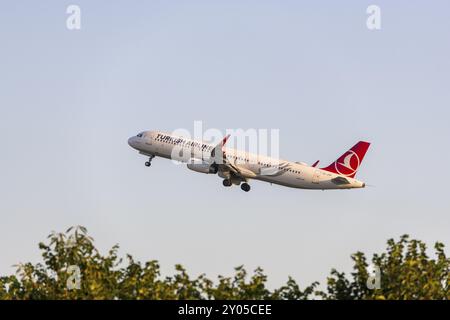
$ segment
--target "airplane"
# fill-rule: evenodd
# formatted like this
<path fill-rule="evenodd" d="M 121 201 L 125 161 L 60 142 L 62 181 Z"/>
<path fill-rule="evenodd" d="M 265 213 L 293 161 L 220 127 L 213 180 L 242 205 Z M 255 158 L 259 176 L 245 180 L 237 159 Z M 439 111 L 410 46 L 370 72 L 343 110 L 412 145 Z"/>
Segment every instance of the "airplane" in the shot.
<path fill-rule="evenodd" d="M 335 161 L 326 167 L 318 168 L 318 161 L 311 165 L 301 162 L 293 162 L 250 153 L 232 148 L 224 147 L 230 135 L 225 137 L 216 145 L 190 139 L 158 131 L 144 131 L 128 139 L 128 144 L 133 148 L 149 158 L 144 164 L 149 168 L 154 157 L 159 157 L 177 160 L 183 163 L 187 163 L 187 168 L 196 172 L 207 174 L 216 174 L 223 179 L 223 186 L 228 187 L 238 184 L 243 191 L 248 192 L 251 188 L 249 184 L 249 180 L 257 180 L 293 188 L 320 190 L 365 188 L 365 183 L 354 178 L 369 147 L 369 142 L 361 141 L 357 143 Z"/>

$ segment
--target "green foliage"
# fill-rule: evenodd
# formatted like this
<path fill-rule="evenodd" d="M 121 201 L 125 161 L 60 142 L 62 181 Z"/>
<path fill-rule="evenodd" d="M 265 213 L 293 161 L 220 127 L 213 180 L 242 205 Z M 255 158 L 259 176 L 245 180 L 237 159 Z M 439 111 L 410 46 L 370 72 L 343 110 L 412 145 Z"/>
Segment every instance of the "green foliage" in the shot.
<path fill-rule="evenodd" d="M 248 274 L 243 266 L 236 267 L 233 277 L 219 276 L 216 282 L 208 279 L 204 274 L 192 279 L 181 265 L 175 265 L 175 275 L 168 277 L 161 277 L 159 262 L 153 260 L 143 263 L 136 261 L 128 254 L 124 260 L 118 257 L 118 245 L 114 246 L 104 255 L 99 253 L 84 227 L 79 226 L 70 228 L 64 233 L 53 233 L 49 235 L 47 244 L 40 243 L 39 247 L 42 253 L 43 263 L 32 264 L 28 263 L 18 265 L 16 275 L 0 277 L 0 299 L 237 299 L 259 299 L 263 300 L 274 299 L 302 300 L 317 297 L 323 299 L 449 299 L 449 260 L 445 255 L 443 243 L 435 243 L 436 260 L 427 257 L 425 244 L 417 240 L 411 240 L 405 235 L 397 242 L 389 239 L 387 253 L 373 255 L 372 264 L 381 268 L 380 288 L 370 290 L 366 284 L 370 276 L 366 256 L 360 252 L 353 255 L 354 269 L 349 280 L 344 273 L 333 270 L 327 282 L 327 292 L 318 291 L 319 282 L 315 282 L 302 291 L 295 280 L 289 277 L 287 283 L 278 289 L 270 290 L 266 287 L 267 277 L 261 268 L 257 268 L 253 274 Z M 73 287 L 75 277 L 71 266 L 76 266 L 80 272 L 79 287 Z"/>
<path fill-rule="evenodd" d="M 380 271 L 379 278 L 379 288 L 369 289 L 367 282 L 369 278 L 375 276 L 368 272 L 368 263 L 364 253 L 358 252 L 352 256 L 354 264 L 351 280 L 347 279 L 344 273 L 332 270 L 331 275 L 328 279 L 327 293 L 321 293 L 322 298 L 329 299 L 346 299 L 350 300 L 359 299 L 441 299 L 449 300 L 450 296 L 449 285 L 450 260 L 446 257 L 443 244 L 438 242 L 434 246 L 436 259 L 431 259 L 427 256 L 425 243 L 417 240 L 409 239 L 409 235 L 403 235 L 397 243 L 392 239 L 388 240 L 387 253 L 373 254 L 372 265 L 378 267 Z"/>

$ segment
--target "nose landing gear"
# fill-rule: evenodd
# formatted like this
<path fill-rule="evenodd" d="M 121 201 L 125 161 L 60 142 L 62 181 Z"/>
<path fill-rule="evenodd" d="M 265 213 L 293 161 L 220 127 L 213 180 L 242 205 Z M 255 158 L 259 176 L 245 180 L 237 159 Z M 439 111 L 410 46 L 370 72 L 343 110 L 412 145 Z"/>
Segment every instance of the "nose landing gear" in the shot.
<path fill-rule="evenodd" d="M 145 161 L 145 166 L 150 167 L 151 165 L 152 159 L 156 156 L 150 156 L 148 161 L 146 163 Z"/>

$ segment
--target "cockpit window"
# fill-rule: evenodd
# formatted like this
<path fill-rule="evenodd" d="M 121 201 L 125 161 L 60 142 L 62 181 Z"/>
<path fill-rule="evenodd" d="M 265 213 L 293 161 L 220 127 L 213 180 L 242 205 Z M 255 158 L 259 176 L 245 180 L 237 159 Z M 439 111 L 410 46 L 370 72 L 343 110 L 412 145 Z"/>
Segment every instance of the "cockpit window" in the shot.
<path fill-rule="evenodd" d="M 143 137 L 143 133 L 140 133 L 136 136 L 139 137 Z"/>

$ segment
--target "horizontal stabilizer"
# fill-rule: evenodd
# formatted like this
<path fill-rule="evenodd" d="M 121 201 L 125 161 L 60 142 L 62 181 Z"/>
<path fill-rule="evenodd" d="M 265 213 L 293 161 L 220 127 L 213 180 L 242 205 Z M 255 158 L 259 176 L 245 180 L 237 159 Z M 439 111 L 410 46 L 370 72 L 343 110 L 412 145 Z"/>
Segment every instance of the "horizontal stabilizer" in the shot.
<path fill-rule="evenodd" d="M 331 180 L 334 184 L 339 185 L 350 184 L 349 180 L 344 177 L 340 176 L 338 177 L 337 177 Z"/>

